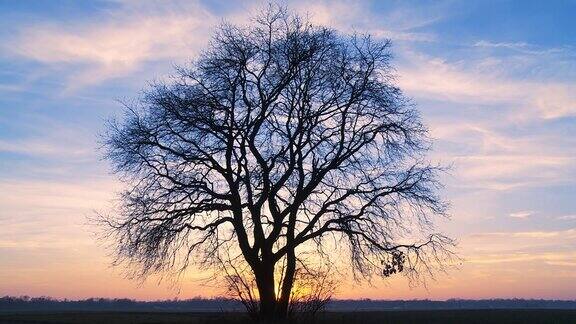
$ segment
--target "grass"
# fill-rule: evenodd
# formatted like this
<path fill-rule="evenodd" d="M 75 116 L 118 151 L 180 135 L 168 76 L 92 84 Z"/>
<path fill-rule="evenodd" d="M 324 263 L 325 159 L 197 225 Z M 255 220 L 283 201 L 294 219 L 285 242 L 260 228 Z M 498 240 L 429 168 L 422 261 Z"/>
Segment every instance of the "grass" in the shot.
<path fill-rule="evenodd" d="M 424 323 L 428 324 L 471 323 L 567 323 L 576 323 L 576 310 L 553 310 L 519 309 L 517 310 L 439 310 L 417 311 L 389 311 L 367 312 L 331 312 L 322 314 L 314 319 L 302 319 L 297 322 L 304 323 L 327 324 L 352 324 L 356 323 L 369 324 L 392 324 L 404 323 L 417 324 Z M 152 312 L 60 312 L 20 312 L 18 313 L 0 313 L 0 323 L 47 324 L 94 324 L 98 323 L 111 324 L 154 324 L 205 324 L 228 323 L 233 324 L 252 323 L 243 313 L 174 313 Z"/>

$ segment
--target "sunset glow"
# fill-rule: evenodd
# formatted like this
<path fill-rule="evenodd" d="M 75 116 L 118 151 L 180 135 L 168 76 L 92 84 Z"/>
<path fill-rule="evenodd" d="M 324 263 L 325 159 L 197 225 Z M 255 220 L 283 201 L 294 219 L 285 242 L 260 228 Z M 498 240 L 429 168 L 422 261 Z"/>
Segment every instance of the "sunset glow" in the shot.
<path fill-rule="evenodd" d="M 391 39 L 398 84 L 417 106 L 435 141 L 431 159 L 452 168 L 443 177 L 443 197 L 451 203 L 450 219 L 440 219 L 436 227 L 457 240 L 461 264 L 414 287 L 401 276 L 375 280 L 373 286 L 354 282 L 348 275 L 337 291 L 336 298 L 408 299 L 513 298 L 576 299 L 576 89 L 576 3 L 533 1 L 463 2 L 376 1 L 286 1 L 288 8 L 311 18 L 314 23 L 332 27 L 344 33 L 356 31 Z M 107 242 L 97 239 L 97 228 L 89 221 L 97 213 L 113 213 L 117 194 L 124 186 L 113 174 L 98 145 L 106 118 L 122 116 L 122 101 L 134 100 L 151 81 L 169 79 L 175 65 L 188 63 L 207 45 L 215 26 L 223 20 L 243 25 L 264 2 L 209 1 L 0 1 L 0 234 L 0 295 L 48 296 L 61 298 L 118 297 L 146 300 L 220 296 L 226 292 L 220 286 L 205 282 L 211 273 L 191 267 L 177 282 L 154 277 L 144 282 L 126 279 L 121 268 L 113 268 Z"/>

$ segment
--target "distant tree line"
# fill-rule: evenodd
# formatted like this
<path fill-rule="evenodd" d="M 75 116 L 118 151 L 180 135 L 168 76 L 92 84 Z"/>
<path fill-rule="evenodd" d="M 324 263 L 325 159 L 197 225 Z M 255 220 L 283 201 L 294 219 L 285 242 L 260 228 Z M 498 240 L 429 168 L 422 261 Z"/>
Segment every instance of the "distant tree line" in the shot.
<path fill-rule="evenodd" d="M 576 309 L 576 300 L 557 300 L 535 299 L 515 299 L 483 299 L 477 300 L 465 299 L 431 300 L 426 299 L 422 300 L 374 300 L 368 299 L 354 300 L 350 299 L 346 300 L 334 300 L 327 308 L 334 311 L 343 310 L 373 311 L 382 310 L 413 310 L 458 309 Z"/>
<path fill-rule="evenodd" d="M 176 300 L 141 301 L 124 298 L 91 298 L 79 300 L 57 299 L 50 297 L 8 296 L 0 297 L 0 311 L 25 310 L 76 310 L 81 311 L 88 310 L 123 311 L 219 311 L 224 310 L 231 311 L 243 309 L 243 305 L 238 300 L 227 298 L 200 298 L 200 297 L 183 300 Z"/>
<path fill-rule="evenodd" d="M 172 312 L 187 311 L 209 312 L 214 311 L 243 311 L 243 306 L 239 300 L 227 298 L 196 298 L 181 300 L 140 301 L 128 299 L 91 298 L 80 300 L 57 299 L 49 297 L 5 296 L 0 298 L 0 311 L 119 311 L 168 311 Z M 515 299 L 484 299 L 480 300 L 450 299 L 445 301 L 425 300 L 379 300 L 363 299 L 357 300 L 347 299 L 345 300 L 332 300 L 327 307 L 327 311 L 366 311 L 389 310 L 418 310 L 463 309 L 576 309 L 576 300 Z"/>

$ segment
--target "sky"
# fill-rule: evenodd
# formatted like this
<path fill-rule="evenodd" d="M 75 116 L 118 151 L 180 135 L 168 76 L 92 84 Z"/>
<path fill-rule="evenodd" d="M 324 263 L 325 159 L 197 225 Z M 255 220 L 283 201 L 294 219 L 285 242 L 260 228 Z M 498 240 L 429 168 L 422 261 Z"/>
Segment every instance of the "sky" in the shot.
<path fill-rule="evenodd" d="M 576 299 L 576 106 L 576 1 L 286 1 L 288 8 L 345 33 L 357 31 L 392 40 L 398 84 L 417 106 L 435 141 L 430 158 L 453 168 L 444 178 L 443 196 L 451 202 L 450 219 L 438 222 L 437 227 L 458 240 L 462 266 L 414 288 L 401 276 L 364 286 L 345 281 L 338 291 L 339 298 L 432 299 L 465 298 L 531 298 Z M 151 81 L 163 79 L 172 74 L 174 66 L 189 63 L 206 45 L 216 25 L 224 20 L 244 25 L 264 2 L 208 1 L 0 1 L 0 295 L 52 296 L 57 298 L 120 297 L 147 299 L 210 297 L 220 294 L 219 288 L 203 284 L 206 274 L 193 268 L 176 284 L 152 278 L 144 283 L 123 278 L 121 269 L 111 267 L 109 252 L 96 238 L 87 218 L 112 206 L 116 194 L 122 187 L 97 148 L 106 118 L 122 115 L 121 101 L 136 98 Z"/>

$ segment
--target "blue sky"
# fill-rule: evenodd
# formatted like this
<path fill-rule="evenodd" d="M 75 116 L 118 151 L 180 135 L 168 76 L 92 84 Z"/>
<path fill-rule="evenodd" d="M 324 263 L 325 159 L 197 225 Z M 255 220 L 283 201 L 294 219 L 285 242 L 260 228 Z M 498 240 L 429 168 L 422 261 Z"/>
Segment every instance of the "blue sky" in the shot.
<path fill-rule="evenodd" d="M 464 263 L 460 269 L 426 288 L 406 289 L 406 283 L 395 279 L 388 285 L 362 290 L 371 297 L 400 298 L 511 297 L 576 298 L 576 76 L 576 1 L 287 1 L 288 8 L 310 16 L 315 23 L 329 25 L 345 33 L 353 30 L 392 39 L 399 84 L 418 106 L 436 142 L 431 158 L 454 167 L 445 180 L 445 197 L 452 202 L 451 221 L 440 221 L 438 227 L 459 239 Z M 175 296 L 175 290 L 153 284 L 138 287 L 107 267 L 109 261 L 103 246 L 96 244 L 85 219 L 95 210 L 105 210 L 113 204 L 114 192 L 122 188 L 96 150 L 105 119 L 122 113 L 118 101 L 136 98 L 149 81 L 168 77 L 174 65 L 187 63 L 205 46 L 215 25 L 224 19 L 243 25 L 263 2 L 195 1 L 0 1 L 0 217 L 0 294 L 52 295 L 57 297 L 116 296 L 159 298 Z M 195 272 L 182 286 L 181 296 L 199 295 Z M 341 296 L 359 296 L 355 289 L 341 291 Z"/>

